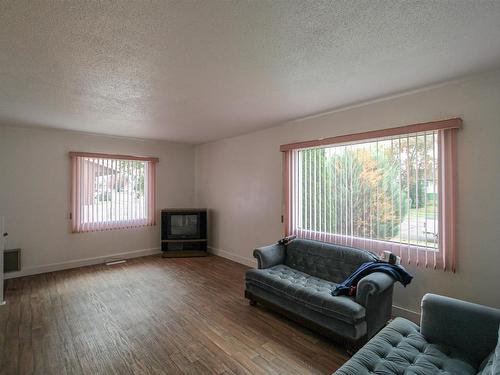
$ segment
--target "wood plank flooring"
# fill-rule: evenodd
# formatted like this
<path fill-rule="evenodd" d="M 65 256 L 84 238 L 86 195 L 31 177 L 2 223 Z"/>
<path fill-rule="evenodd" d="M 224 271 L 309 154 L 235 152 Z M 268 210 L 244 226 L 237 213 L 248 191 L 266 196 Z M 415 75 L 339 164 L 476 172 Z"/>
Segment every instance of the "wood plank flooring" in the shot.
<path fill-rule="evenodd" d="M 132 259 L 126 263 L 112 266 L 99 265 L 8 280 L 6 286 L 7 306 L 0 306 L 0 374 L 240 374 L 330 374 L 347 360 L 345 351 L 334 343 L 262 307 L 251 307 L 243 296 L 245 266 L 214 256 L 203 258 L 166 259 L 156 256 Z"/>

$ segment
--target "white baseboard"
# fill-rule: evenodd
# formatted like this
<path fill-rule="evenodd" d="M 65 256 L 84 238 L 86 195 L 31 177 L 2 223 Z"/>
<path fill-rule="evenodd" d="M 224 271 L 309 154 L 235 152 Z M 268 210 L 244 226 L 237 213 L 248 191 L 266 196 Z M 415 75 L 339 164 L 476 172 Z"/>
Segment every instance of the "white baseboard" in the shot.
<path fill-rule="evenodd" d="M 209 253 L 223 257 L 244 265 L 255 268 L 257 265 L 257 260 L 253 258 L 249 258 L 241 256 L 225 250 L 219 249 L 213 247 L 209 247 L 208 249 Z"/>
<path fill-rule="evenodd" d="M 420 313 L 399 306 L 393 305 L 392 312 L 394 316 L 398 317 L 402 317 L 407 319 L 417 324 L 420 324 Z"/>
<path fill-rule="evenodd" d="M 110 254 L 103 256 L 82 259 L 44 265 L 25 268 L 20 271 L 8 273 L 4 274 L 4 279 L 14 278 L 62 270 L 103 263 L 111 259 L 127 259 L 157 254 L 160 254 L 160 248 L 153 248 L 149 249 L 142 249 L 119 253 Z"/>

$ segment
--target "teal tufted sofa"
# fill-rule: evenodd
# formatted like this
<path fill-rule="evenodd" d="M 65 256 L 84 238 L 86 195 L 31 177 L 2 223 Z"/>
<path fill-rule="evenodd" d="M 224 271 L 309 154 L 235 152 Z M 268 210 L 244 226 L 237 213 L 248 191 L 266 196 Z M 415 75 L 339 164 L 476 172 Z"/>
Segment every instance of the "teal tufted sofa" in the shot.
<path fill-rule="evenodd" d="M 285 246 L 277 244 L 255 249 L 254 254 L 258 261 L 258 269 L 247 270 L 245 296 L 249 299 L 251 304 L 262 303 L 305 325 L 350 347 L 354 347 L 365 342 L 384 326 L 390 318 L 392 306 L 392 297 L 394 280 L 384 273 L 374 272 L 359 281 L 356 296 L 332 296 L 332 292 L 338 283 L 342 282 L 363 263 L 376 260 L 377 256 L 369 251 L 310 240 L 297 239 Z"/>
<path fill-rule="evenodd" d="M 500 345 L 499 340 L 500 310 L 428 293 L 422 300 L 421 327 L 403 318 L 397 318 L 375 336 L 335 373 L 335 375 L 366 375 L 370 374 L 389 375 L 473 375 L 500 375 Z"/>

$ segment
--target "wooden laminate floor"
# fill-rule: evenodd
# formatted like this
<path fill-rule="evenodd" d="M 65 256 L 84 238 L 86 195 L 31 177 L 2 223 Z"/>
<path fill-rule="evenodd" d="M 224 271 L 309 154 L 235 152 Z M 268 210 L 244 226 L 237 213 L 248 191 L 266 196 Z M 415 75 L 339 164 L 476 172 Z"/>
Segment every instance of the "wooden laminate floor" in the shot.
<path fill-rule="evenodd" d="M 220 257 L 164 259 L 158 255 L 130 260 L 125 264 L 111 266 L 99 265 L 8 280 L 6 286 L 7 306 L 0 306 L 0 374 L 275 374 L 330 374 L 346 361 L 347 357 L 344 350 L 332 342 L 262 307 L 251 307 L 243 297 L 245 267 Z"/>

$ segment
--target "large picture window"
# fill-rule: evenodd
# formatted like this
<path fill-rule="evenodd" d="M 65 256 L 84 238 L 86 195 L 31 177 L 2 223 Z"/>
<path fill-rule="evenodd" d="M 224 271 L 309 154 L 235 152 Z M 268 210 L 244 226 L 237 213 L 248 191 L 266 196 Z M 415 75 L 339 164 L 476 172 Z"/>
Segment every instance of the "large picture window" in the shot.
<path fill-rule="evenodd" d="M 73 232 L 85 232 L 142 226 L 155 224 L 155 200 L 156 168 L 157 159 L 118 155 L 79 153 L 73 152 L 69 154 L 72 160 L 72 189 L 71 193 L 72 209 L 71 216 Z"/>
<path fill-rule="evenodd" d="M 454 256 L 454 133 L 460 122 L 453 122 L 421 124 L 384 131 L 374 132 L 283 146 L 286 165 L 286 234 L 345 245 L 359 247 L 379 253 L 389 250 L 402 257 L 405 262 L 428 266 L 455 269 Z"/>

